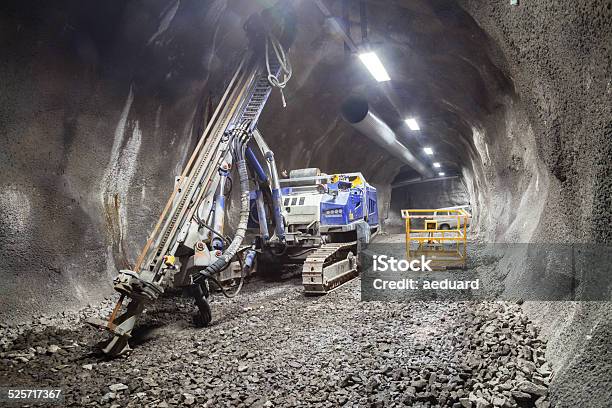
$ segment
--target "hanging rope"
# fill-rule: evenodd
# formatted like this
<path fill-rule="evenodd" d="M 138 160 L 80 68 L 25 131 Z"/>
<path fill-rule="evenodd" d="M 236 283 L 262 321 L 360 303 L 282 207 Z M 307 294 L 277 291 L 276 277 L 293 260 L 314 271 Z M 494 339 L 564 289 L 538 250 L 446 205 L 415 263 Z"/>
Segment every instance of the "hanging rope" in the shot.
<path fill-rule="evenodd" d="M 287 106 L 283 90 L 286 86 L 292 75 L 292 69 L 291 64 L 282 46 L 276 37 L 271 34 L 269 34 L 266 41 L 266 65 L 269 83 L 280 90 L 282 99 L 283 107 Z M 272 71 L 270 61 L 270 44 L 280 65 L 280 71 L 278 75 L 275 75 Z"/>

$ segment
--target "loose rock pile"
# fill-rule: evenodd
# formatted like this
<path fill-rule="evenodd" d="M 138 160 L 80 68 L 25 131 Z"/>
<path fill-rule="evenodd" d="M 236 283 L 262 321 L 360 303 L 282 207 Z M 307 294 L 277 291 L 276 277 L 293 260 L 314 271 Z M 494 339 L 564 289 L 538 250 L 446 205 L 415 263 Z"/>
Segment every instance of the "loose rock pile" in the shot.
<path fill-rule="evenodd" d="M 0 354 L 0 385 L 64 388 L 66 406 L 210 406 L 280 407 L 309 406 L 384 407 L 388 406 L 505 407 L 550 407 L 546 392 L 553 373 L 544 358 L 545 343 L 517 305 L 506 303 L 466 303 L 421 302 L 401 303 L 363 302 L 359 301 L 359 284 L 357 280 L 322 298 L 304 298 L 298 280 L 281 283 L 251 283 L 238 299 L 216 299 L 214 306 L 215 324 L 207 329 L 197 329 L 190 324 L 191 301 L 183 298 L 165 298 L 154 304 L 142 319 L 134 338 L 135 350 L 129 357 L 107 361 L 98 354 L 95 343 L 105 336 L 82 325 L 82 318 L 87 315 L 108 313 L 111 303 L 77 313 L 49 318 L 16 328 L 2 327 L 0 334 L 7 336 Z M 64 328 L 54 328 L 60 322 Z"/>

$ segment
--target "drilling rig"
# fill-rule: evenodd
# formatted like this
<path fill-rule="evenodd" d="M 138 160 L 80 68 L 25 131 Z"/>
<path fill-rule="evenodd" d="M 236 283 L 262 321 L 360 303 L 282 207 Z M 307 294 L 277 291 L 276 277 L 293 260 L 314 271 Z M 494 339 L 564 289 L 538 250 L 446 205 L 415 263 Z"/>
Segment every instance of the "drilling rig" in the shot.
<path fill-rule="evenodd" d="M 211 282 L 227 294 L 216 277 L 236 259 L 241 262 L 242 277 L 254 269 L 256 264 L 283 263 L 303 263 L 304 283 L 306 293 L 324 293 L 357 275 L 357 247 L 369 239 L 371 230 L 378 227 L 375 189 L 368 184 L 361 174 L 325 175 L 312 169 L 293 171 L 290 178 L 281 180 L 278 175 L 274 155 L 256 126 L 273 87 L 280 88 L 284 105 L 285 101 L 282 91 L 291 76 L 292 69 L 286 54 L 294 36 L 294 16 L 280 3 L 249 18 L 245 26 L 250 42 L 228 86 L 184 170 L 176 180 L 175 187 L 133 268 L 121 271 L 112 283 L 121 296 L 108 320 L 90 319 L 89 324 L 109 330 L 112 338 L 101 348 L 106 355 L 117 356 L 130 351 L 129 341 L 138 316 L 169 287 L 181 287 L 193 297 L 197 306 L 194 322 L 200 326 L 206 326 L 213 320 L 210 306 Z M 240 189 L 239 220 L 231 238 L 225 234 L 228 190 L 236 173 Z M 250 225 L 256 229 L 252 244 L 243 245 Z M 234 295 L 241 289 L 243 278 Z"/>

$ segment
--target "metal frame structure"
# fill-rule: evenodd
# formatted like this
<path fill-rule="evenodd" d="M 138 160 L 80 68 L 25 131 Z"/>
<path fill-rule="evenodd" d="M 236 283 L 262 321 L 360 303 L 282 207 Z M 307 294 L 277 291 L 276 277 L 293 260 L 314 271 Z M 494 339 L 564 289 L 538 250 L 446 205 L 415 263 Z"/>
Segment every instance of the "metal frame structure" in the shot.
<path fill-rule="evenodd" d="M 445 208 L 441 209 L 405 209 L 401 210 L 402 217 L 405 221 L 406 253 L 407 259 L 423 256 L 432 260 L 430 266 L 434 269 L 442 270 L 458 268 L 465 269 L 467 256 L 467 226 L 470 216 L 464 209 L 458 208 L 452 209 Z M 455 229 L 440 229 L 438 220 L 456 217 L 457 225 Z M 413 228 L 412 221 L 423 220 L 424 228 Z M 443 212 L 447 214 L 437 214 Z"/>

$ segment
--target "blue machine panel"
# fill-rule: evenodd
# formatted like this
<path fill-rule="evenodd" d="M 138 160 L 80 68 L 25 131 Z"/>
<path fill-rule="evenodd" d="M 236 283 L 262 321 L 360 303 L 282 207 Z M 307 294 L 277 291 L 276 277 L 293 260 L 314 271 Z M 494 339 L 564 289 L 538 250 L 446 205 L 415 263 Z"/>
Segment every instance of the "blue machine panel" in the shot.
<path fill-rule="evenodd" d="M 348 224 L 349 202 L 350 195 L 348 191 L 340 191 L 337 196 L 329 194 L 324 194 L 321 201 L 321 210 L 320 221 L 321 225 L 344 225 Z"/>
<path fill-rule="evenodd" d="M 370 225 L 378 225 L 378 214 L 376 189 L 365 182 L 362 184 L 354 187 L 350 187 L 350 183 L 340 182 L 327 184 L 330 192 L 337 192 L 337 194 L 332 193 L 324 195 L 321 202 L 321 225 L 346 225 L 356 221 L 366 219 Z"/>
<path fill-rule="evenodd" d="M 377 201 L 377 192 L 375 188 L 367 184 L 367 200 L 368 216 L 367 218 L 368 224 L 373 226 L 379 224 L 379 219 Z"/>

